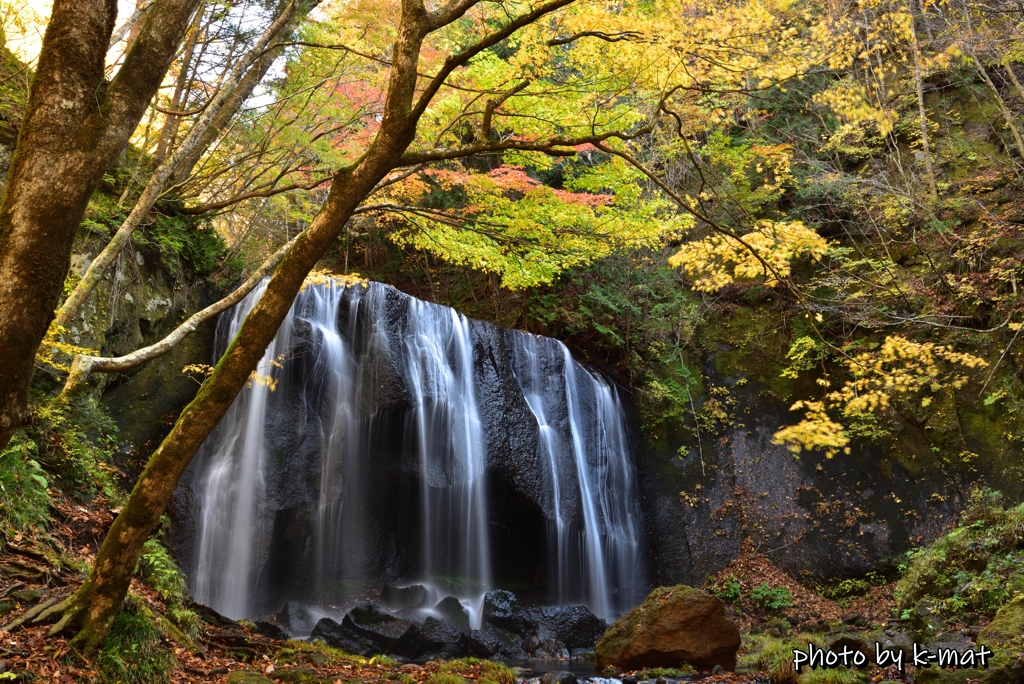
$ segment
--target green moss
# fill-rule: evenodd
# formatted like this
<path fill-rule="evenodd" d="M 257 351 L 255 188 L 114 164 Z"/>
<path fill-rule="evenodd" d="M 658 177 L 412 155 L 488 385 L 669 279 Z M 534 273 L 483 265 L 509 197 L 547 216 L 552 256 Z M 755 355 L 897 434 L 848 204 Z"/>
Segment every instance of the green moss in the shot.
<path fill-rule="evenodd" d="M 466 679 L 453 674 L 437 674 L 427 679 L 426 684 L 468 684 Z"/>
<path fill-rule="evenodd" d="M 275 679 L 286 684 L 330 684 L 333 680 L 320 677 L 314 670 L 304 667 L 298 667 L 278 670 L 273 673 Z"/>
<path fill-rule="evenodd" d="M 483 660 L 469 657 L 452 660 L 442 665 L 438 670 L 440 675 L 447 675 L 478 676 L 481 683 L 486 680 L 486 684 L 515 684 L 517 675 L 504 663 L 487 660 Z M 453 681 L 447 684 L 455 684 Z"/>
<path fill-rule="evenodd" d="M 230 674 L 226 684 L 273 684 L 273 680 L 260 674 L 249 672 L 238 671 Z"/>
<path fill-rule="evenodd" d="M 1008 650 L 1012 648 L 1020 649 L 1024 644 L 1024 595 L 1021 595 L 1001 608 L 992 620 L 978 635 L 978 643 L 983 644 L 994 650 Z"/>
<path fill-rule="evenodd" d="M 659 587 L 652 591 L 647 597 L 642 604 L 632 609 L 614 623 L 601 637 L 595 645 L 595 653 L 608 659 L 612 659 L 629 645 L 638 624 L 649 614 L 654 614 L 657 608 L 669 595 L 682 597 L 697 590 L 684 585 L 677 585 L 672 587 Z"/>
<path fill-rule="evenodd" d="M 635 674 L 638 680 L 656 679 L 660 677 L 665 677 L 680 678 L 689 676 L 694 674 L 694 670 L 690 665 L 682 668 L 661 668 L 647 669 Z"/>
<path fill-rule="evenodd" d="M 784 639 L 768 635 L 743 635 L 741 647 L 738 656 L 738 662 L 740 666 L 768 672 L 773 684 L 796 684 L 797 674 L 793 666 L 794 649 L 807 649 L 808 642 L 820 647 L 828 646 L 823 637 L 819 635 L 805 635 Z"/>
<path fill-rule="evenodd" d="M 866 680 L 866 676 L 860 672 L 842 667 L 831 669 L 815 669 L 802 673 L 798 679 L 799 684 L 858 684 Z"/>

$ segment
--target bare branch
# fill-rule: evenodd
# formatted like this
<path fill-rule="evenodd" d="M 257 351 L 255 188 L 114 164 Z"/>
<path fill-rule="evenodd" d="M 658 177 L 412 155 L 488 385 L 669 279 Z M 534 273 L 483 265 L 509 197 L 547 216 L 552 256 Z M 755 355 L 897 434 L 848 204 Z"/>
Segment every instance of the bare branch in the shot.
<path fill-rule="evenodd" d="M 585 37 L 593 37 L 598 38 L 607 42 L 617 42 L 638 39 L 642 37 L 641 33 L 633 31 L 626 31 L 611 34 L 599 31 L 584 31 L 565 38 L 560 38 L 549 40 L 546 44 L 551 47 L 568 44 Z"/>
<path fill-rule="evenodd" d="M 238 303 L 256 287 L 280 262 L 298 238 L 298 235 L 271 256 L 241 285 L 229 295 L 193 315 L 163 339 L 153 344 L 120 357 L 107 358 L 84 355 L 76 356 L 65 385 L 61 394 L 68 397 L 84 386 L 92 372 L 114 373 L 129 370 L 167 353 L 205 322 Z"/>
<path fill-rule="evenodd" d="M 179 213 L 187 215 L 200 215 L 219 210 L 246 200 L 256 198 L 265 198 L 295 190 L 310 190 L 322 185 L 331 181 L 333 177 L 328 177 L 306 184 L 293 184 L 257 191 L 246 192 L 225 200 L 205 204 L 194 207 L 188 207 L 181 209 Z"/>

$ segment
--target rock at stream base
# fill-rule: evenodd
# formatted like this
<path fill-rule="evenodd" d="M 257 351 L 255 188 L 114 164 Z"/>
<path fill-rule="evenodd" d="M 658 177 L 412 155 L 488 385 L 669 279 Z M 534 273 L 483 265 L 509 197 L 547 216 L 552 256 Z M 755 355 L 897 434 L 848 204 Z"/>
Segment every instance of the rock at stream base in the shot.
<path fill-rule="evenodd" d="M 595 664 L 598 672 L 611 665 L 625 671 L 659 667 L 679 667 L 686 663 L 703 670 L 710 670 L 717 664 L 730 671 L 735 669 L 737 651 L 740 645 L 740 633 L 735 624 L 725 616 L 725 605 L 716 596 L 682 585 L 655 589 L 642 603 L 615 622 L 600 638 L 595 647 Z"/>
<path fill-rule="evenodd" d="M 330 646 L 355 655 L 369 655 L 376 652 L 374 642 L 353 631 L 329 618 L 324 617 L 320 620 L 312 630 L 311 639 L 319 638 Z"/>
<path fill-rule="evenodd" d="M 438 613 L 442 621 L 456 628 L 467 635 L 470 631 L 469 615 L 458 599 L 449 595 L 443 599 L 434 606 L 434 610 Z"/>
<path fill-rule="evenodd" d="M 316 624 L 316 619 L 307 609 L 297 602 L 292 601 L 288 601 L 275 617 L 275 621 L 293 635 L 302 635 L 309 634 L 313 629 Z"/>
<path fill-rule="evenodd" d="M 451 659 L 465 656 L 467 652 L 466 637 L 462 631 L 434 617 L 428 617 L 423 624 L 414 650 L 404 655 L 411 657 L 438 656 L 444 659 Z"/>
<path fill-rule="evenodd" d="M 381 607 L 370 603 L 366 603 L 355 607 L 344 616 L 341 626 L 373 642 L 379 653 L 398 653 L 408 649 L 417 638 L 419 630 L 416 624 L 408 620 L 394 616 Z"/>
<path fill-rule="evenodd" d="M 396 587 L 389 584 L 385 584 L 381 593 L 381 599 L 388 607 L 396 610 L 411 609 L 417 609 L 425 607 L 437 600 L 437 595 L 434 590 L 421 584 L 417 584 L 405 587 Z"/>

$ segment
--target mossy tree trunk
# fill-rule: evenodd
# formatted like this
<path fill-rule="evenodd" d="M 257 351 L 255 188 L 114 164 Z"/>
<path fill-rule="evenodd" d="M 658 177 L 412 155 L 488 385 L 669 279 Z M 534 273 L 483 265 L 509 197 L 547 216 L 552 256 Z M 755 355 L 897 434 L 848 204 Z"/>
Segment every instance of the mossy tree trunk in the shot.
<path fill-rule="evenodd" d="M 4 352 L 4 362 L 0 367 L 0 448 L 4 447 L 25 418 L 28 406 L 28 391 L 37 350 L 53 318 L 70 262 L 72 244 L 89 200 L 103 176 L 124 149 L 167 70 L 198 0 L 160 0 L 146 15 L 138 35 L 115 78 L 107 85 L 104 75 L 106 53 L 116 20 L 117 0 L 55 0 L 9 173 L 7 191 L 0 208 L 0 347 Z"/>
<path fill-rule="evenodd" d="M 359 205 L 391 170 L 400 165 L 468 155 L 484 148 L 479 145 L 423 155 L 404 155 L 415 136 L 417 122 L 450 72 L 528 24 L 574 1 L 555 0 L 539 5 L 445 61 L 438 73 L 417 91 L 417 68 L 422 42 L 429 33 L 455 21 L 480 0 L 455 0 L 429 13 L 421 0 L 402 0 L 399 28 L 393 50 L 384 111 L 377 134 L 366 153 L 352 166 L 335 173 L 326 202 L 308 228 L 301 233 L 274 272 L 260 300 L 248 314 L 236 336 L 193 401 L 182 412 L 171 431 L 151 457 L 125 505 L 104 540 L 88 579 L 70 599 L 39 617 L 42 621 L 57 613 L 63 615 L 50 632 L 76 632 L 71 644 L 86 652 L 100 647 L 127 591 L 143 545 L 156 526 L 189 462 L 244 386 L 286 316 L 307 274 L 334 242 Z M 545 143 L 508 141 L 507 147 L 522 146 L 540 150 L 579 142 L 554 140 Z M 488 144 L 485 151 L 502 147 Z"/>

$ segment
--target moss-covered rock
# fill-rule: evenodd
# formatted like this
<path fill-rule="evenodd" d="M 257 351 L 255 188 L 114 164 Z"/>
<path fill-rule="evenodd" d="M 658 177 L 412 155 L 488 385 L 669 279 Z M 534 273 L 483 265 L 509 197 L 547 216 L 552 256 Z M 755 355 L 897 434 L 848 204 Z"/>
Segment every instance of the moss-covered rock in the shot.
<path fill-rule="evenodd" d="M 227 681 L 228 684 L 274 684 L 273 680 L 260 674 L 256 673 L 242 671 L 238 671 L 230 674 Z"/>
<path fill-rule="evenodd" d="M 274 672 L 274 678 L 286 684 L 330 684 L 332 680 L 321 677 L 315 671 L 310 668 L 302 667 L 284 669 Z"/>
<path fill-rule="evenodd" d="M 978 642 L 988 647 L 994 651 L 1007 650 L 1014 648 L 1019 652 L 1024 646 L 1024 595 L 1020 595 L 999 610 L 993 619 L 978 635 Z"/>
<path fill-rule="evenodd" d="M 701 669 L 710 669 L 718 665 L 733 671 L 736 664 L 736 653 L 741 642 L 739 631 L 735 624 L 725 616 L 725 605 L 716 596 L 682 585 L 655 589 L 640 606 L 633 609 L 614 623 L 597 642 L 595 649 L 596 666 L 599 671 L 611 666 L 624 670 L 665 667 L 677 667 L 688 664 Z"/>

